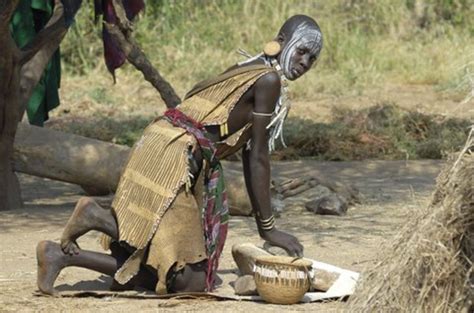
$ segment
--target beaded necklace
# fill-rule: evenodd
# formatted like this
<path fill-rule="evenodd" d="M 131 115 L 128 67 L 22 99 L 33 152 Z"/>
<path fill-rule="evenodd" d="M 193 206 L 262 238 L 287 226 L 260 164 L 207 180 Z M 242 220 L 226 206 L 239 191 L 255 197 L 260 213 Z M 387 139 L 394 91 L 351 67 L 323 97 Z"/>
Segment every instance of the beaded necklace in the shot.
<path fill-rule="evenodd" d="M 261 60 L 268 66 L 274 68 L 280 77 L 281 85 L 280 97 L 277 102 L 270 122 L 266 127 L 269 131 L 269 135 L 268 144 L 270 153 L 275 150 L 275 142 L 278 137 L 285 149 L 287 146 L 284 140 L 283 131 L 284 123 L 291 107 L 291 103 L 289 98 L 288 85 L 288 80 L 284 74 L 282 69 L 276 58 L 266 56 L 262 53 L 252 56 L 240 48 L 237 52 L 249 58 L 246 60 L 238 63 L 239 67 L 241 65 L 247 64 L 256 60 Z M 247 143 L 247 149 L 250 149 L 251 141 L 250 139 Z"/>

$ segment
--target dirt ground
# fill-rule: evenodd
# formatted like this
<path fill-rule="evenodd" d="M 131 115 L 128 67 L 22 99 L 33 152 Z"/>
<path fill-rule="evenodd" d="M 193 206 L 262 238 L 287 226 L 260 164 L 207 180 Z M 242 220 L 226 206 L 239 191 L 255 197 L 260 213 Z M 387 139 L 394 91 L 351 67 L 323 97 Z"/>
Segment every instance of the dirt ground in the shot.
<path fill-rule="evenodd" d="M 279 227 L 296 235 L 305 247 L 305 256 L 358 272 L 373 265 L 384 241 L 392 238 L 414 211 L 424 208 L 434 187 L 435 179 L 442 166 L 443 161 L 391 161 L 331 162 L 300 161 L 273 164 L 275 176 L 297 177 L 303 175 L 313 175 L 352 184 L 359 189 L 363 197 L 362 203 L 350 209 L 345 217 L 321 216 L 305 211 L 303 204 L 305 199 L 297 199 L 287 207 L 277 222 Z M 37 242 L 48 239 L 58 241 L 63 227 L 72 211 L 75 203 L 83 193 L 78 186 L 20 174 L 25 205 L 23 210 L 0 212 L 0 312 L 37 311 L 41 312 L 62 311 L 87 311 L 97 310 L 106 312 L 139 311 L 238 311 L 259 311 L 263 312 L 294 311 L 328 312 L 348 309 L 345 303 L 336 301 L 288 306 L 271 305 L 259 302 L 169 299 L 165 300 L 149 299 L 132 299 L 121 296 L 106 297 L 58 298 L 36 296 L 36 272 L 35 249 Z M 224 288 L 228 288 L 228 278 L 235 278 L 236 266 L 231 257 L 230 249 L 234 243 L 249 242 L 261 245 L 253 219 L 249 217 L 231 217 L 228 239 L 221 262 L 220 273 L 227 277 Z M 110 279 L 103 276 L 83 269 L 67 268 L 60 275 L 55 284 L 60 291 L 107 290 Z M 98 234 L 92 231 L 78 241 L 82 248 L 101 251 L 97 242 Z M 228 164 L 235 169 L 239 167 L 235 164 Z"/>
<path fill-rule="evenodd" d="M 298 101 L 293 105 L 291 114 L 298 116 L 308 116 L 313 120 L 320 122 L 330 122 L 333 116 L 332 110 L 336 108 L 340 108 L 356 110 L 364 109 L 379 104 L 393 104 L 405 110 L 428 114 L 432 114 L 450 118 L 455 117 L 469 119 L 474 119 L 474 99 L 465 102 L 465 96 L 446 93 L 437 91 L 433 86 L 425 85 L 408 85 L 386 84 L 379 88 L 366 89 L 360 94 L 356 94 L 341 96 L 336 96 L 328 94 L 315 94 L 315 98 L 310 101 Z"/>

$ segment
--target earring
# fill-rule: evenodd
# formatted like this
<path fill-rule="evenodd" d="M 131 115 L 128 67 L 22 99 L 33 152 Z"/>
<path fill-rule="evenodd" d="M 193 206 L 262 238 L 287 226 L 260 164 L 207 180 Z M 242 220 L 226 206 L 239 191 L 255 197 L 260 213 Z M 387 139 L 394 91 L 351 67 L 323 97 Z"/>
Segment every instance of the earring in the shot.
<path fill-rule="evenodd" d="M 276 41 L 269 41 L 265 46 L 263 50 L 264 54 L 268 56 L 273 57 L 279 54 L 281 50 L 281 48 L 280 44 Z"/>

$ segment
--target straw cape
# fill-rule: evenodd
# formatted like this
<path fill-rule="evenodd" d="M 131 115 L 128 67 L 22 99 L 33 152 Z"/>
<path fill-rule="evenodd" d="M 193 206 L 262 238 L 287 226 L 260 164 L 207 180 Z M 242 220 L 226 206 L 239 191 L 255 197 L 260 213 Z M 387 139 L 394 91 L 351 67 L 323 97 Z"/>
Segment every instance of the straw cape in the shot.
<path fill-rule="evenodd" d="M 437 179 L 437 185 L 429 207 L 403 229 L 382 255 L 385 256 L 373 268 L 362 274 L 362 281 L 349 303 L 350 312 L 474 312 L 474 272 L 473 268 L 474 256 L 474 125 L 465 147 L 459 154 L 451 157 Z"/>

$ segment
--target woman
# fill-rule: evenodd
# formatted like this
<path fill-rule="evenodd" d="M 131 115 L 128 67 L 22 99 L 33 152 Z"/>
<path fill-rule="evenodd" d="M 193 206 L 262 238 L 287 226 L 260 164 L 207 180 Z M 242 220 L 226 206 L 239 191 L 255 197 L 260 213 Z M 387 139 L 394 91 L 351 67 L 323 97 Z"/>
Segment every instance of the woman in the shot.
<path fill-rule="evenodd" d="M 270 205 L 270 165 L 269 154 L 277 137 L 281 136 L 281 129 L 289 109 L 289 104 L 286 92 L 287 80 L 295 80 L 307 72 L 318 58 L 322 47 L 322 34 L 316 22 L 308 16 L 297 15 L 288 19 L 281 28 L 275 40 L 266 45 L 263 53 L 233 67 L 216 78 L 199 83 L 187 95 L 185 100 L 175 109 L 169 110 L 146 128 L 142 137 L 135 145 L 121 178 L 112 206 L 112 210 L 103 209 L 90 198 L 81 198 L 63 233 L 60 245 L 49 241 L 40 242 L 37 247 L 38 269 L 38 287 L 44 293 L 55 294 L 54 281 L 63 267 L 78 266 L 94 270 L 114 277 L 114 288 L 138 286 L 154 289 L 159 293 L 212 290 L 219 257 L 226 237 L 228 216 L 227 201 L 219 159 L 242 149 L 244 175 L 248 193 L 253 207 L 260 236 L 265 240 L 287 250 L 290 255 L 302 255 L 303 247 L 295 237 L 277 229 Z M 111 255 L 81 250 L 76 243 L 77 238 L 92 229 L 105 233 L 104 245 L 112 251 Z"/>

